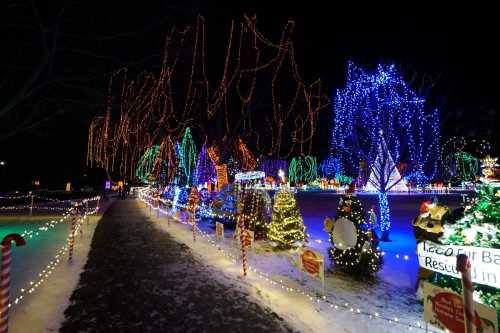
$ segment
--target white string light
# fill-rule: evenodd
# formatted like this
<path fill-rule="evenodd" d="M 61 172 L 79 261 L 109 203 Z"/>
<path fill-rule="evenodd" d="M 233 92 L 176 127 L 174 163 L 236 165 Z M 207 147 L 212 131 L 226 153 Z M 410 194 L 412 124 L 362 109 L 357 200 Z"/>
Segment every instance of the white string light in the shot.
<path fill-rule="evenodd" d="M 294 293 L 302 295 L 314 303 L 323 303 L 331 308 L 338 310 L 339 309 L 347 310 L 356 314 L 368 316 L 371 319 L 380 319 L 388 322 L 394 324 L 406 326 L 410 331 L 414 328 L 423 330 L 421 323 L 417 322 L 416 324 L 403 322 L 397 317 L 384 316 L 377 312 L 372 312 L 356 307 L 347 303 L 342 304 L 317 291 L 311 291 L 296 289 L 286 285 L 282 280 L 276 281 L 269 277 L 269 274 L 254 267 L 249 265 L 249 272 L 255 273 L 259 279 L 273 285 L 277 286 L 289 293 Z M 156 200 L 153 196 L 146 194 L 144 189 L 139 191 L 139 199 L 153 210 L 157 210 L 168 217 L 173 219 L 182 224 L 192 227 L 192 225 L 184 221 L 172 214 L 168 211 L 163 209 L 158 206 L 155 207 L 150 201 Z M 236 264 L 240 258 L 228 251 L 223 249 L 215 240 L 215 236 L 207 233 L 196 226 L 196 231 L 219 252 L 226 257 L 232 262 Z M 438 332 L 431 329 L 427 329 L 427 332 Z"/>

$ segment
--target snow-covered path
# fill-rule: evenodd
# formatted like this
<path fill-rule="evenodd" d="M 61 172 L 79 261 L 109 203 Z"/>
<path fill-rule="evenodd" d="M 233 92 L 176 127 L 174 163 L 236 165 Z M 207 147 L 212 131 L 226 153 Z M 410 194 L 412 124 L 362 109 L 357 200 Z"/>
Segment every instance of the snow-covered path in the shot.
<path fill-rule="evenodd" d="M 96 229 L 89 257 L 79 283 L 72 296 L 70 305 L 66 312 L 66 319 L 61 328 L 61 332 L 272 332 L 292 331 L 288 325 L 275 313 L 252 300 L 245 290 L 232 284 L 222 271 L 201 263 L 197 256 L 193 255 L 187 246 L 176 241 L 167 233 L 159 231 L 152 220 L 145 215 L 140 202 L 133 200 L 117 201 L 107 212 Z"/>

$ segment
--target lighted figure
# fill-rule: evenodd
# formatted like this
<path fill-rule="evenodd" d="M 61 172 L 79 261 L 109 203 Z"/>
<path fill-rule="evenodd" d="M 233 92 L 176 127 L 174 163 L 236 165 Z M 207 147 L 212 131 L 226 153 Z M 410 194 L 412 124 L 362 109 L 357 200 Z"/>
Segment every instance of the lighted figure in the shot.
<path fill-rule="evenodd" d="M 363 216 L 363 208 L 361 202 L 353 194 L 348 194 L 340 199 L 335 220 L 328 218 L 325 219 L 325 230 L 329 233 L 332 246 L 329 251 L 330 257 L 336 268 L 355 275 L 369 275 L 377 271 L 381 268 L 382 260 L 382 256 L 377 249 L 377 241 L 374 237 L 375 235 L 372 231 L 371 225 L 365 223 Z"/>
<path fill-rule="evenodd" d="M 450 181 L 453 183 L 469 181 L 474 181 L 478 173 L 479 167 L 479 163 L 478 159 L 471 155 L 463 151 L 459 151 L 448 155 L 443 162 L 446 166 L 445 169 L 450 177 Z"/>
<path fill-rule="evenodd" d="M 285 189 L 280 189 L 275 195 L 272 217 L 272 221 L 268 230 L 268 238 L 276 243 L 278 248 L 289 248 L 300 245 L 306 241 L 305 226 L 295 199 L 294 193 Z"/>
<path fill-rule="evenodd" d="M 487 155 L 485 158 L 481 159 L 481 164 L 482 172 L 483 176 L 482 181 L 486 183 L 492 182 L 496 182 L 500 181 L 500 169 L 498 168 L 497 159 Z"/>
<path fill-rule="evenodd" d="M 365 161 L 368 168 L 368 181 L 379 194 L 380 222 L 382 233 L 381 240 L 389 240 L 390 214 L 387 193 L 396 186 L 404 187 L 403 179 L 396 166 L 403 162 L 409 165 L 407 172 L 412 172 L 417 185 L 421 186 L 433 180 L 437 174 L 440 149 L 439 112 L 435 109 L 429 110 L 425 104 L 425 99 L 419 96 L 409 87 L 393 65 L 379 65 L 375 71 L 368 72 L 350 62 L 347 71 L 347 80 L 345 88 L 338 90 L 334 98 L 334 119 L 330 150 L 340 161 L 346 173 L 360 174 L 359 165 L 361 161 Z"/>

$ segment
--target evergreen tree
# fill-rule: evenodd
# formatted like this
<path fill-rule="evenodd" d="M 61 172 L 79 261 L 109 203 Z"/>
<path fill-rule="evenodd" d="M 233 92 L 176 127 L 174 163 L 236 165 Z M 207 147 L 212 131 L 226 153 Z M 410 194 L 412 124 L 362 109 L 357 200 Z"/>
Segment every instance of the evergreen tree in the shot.
<path fill-rule="evenodd" d="M 334 224 L 330 234 L 330 240 L 333 246 L 329 251 L 331 259 L 337 268 L 346 272 L 357 275 L 368 275 L 379 270 L 382 262 L 382 256 L 376 249 L 372 242 L 372 234 L 370 226 L 364 222 L 363 215 L 363 208 L 361 202 L 354 195 L 348 194 L 340 199 Z M 353 246 L 347 248 L 341 244 L 336 244 L 334 240 L 335 236 L 335 224 L 341 219 L 345 219 L 351 221 L 354 225 L 356 236 L 356 241 Z"/>
<path fill-rule="evenodd" d="M 196 148 L 189 127 L 185 131 L 182 141 L 182 153 L 180 161 L 182 165 L 182 169 L 184 173 L 183 178 L 183 184 L 191 185 L 193 183 L 194 173 L 196 165 Z"/>
<path fill-rule="evenodd" d="M 445 224 L 443 235 L 440 240 L 443 244 L 463 245 L 479 247 L 500 249 L 500 183 L 493 183 L 491 184 L 485 184 L 479 187 L 476 199 L 465 207 L 464 216 L 453 224 Z M 484 285 L 473 283 L 474 292 L 478 297 L 481 302 L 497 309 L 497 313 L 500 315 L 500 289 Z M 462 290 L 461 280 L 456 278 L 437 273 L 432 280 L 433 283 L 454 290 L 460 294 Z"/>
<path fill-rule="evenodd" d="M 290 248 L 297 242 L 303 242 L 306 240 L 305 227 L 293 193 L 287 189 L 282 189 L 275 194 L 275 199 L 272 216 L 272 221 L 269 226 L 268 237 L 271 240 L 277 242 L 279 247 L 284 248 Z"/>
<path fill-rule="evenodd" d="M 251 190 L 244 194 L 243 201 L 243 206 L 242 213 L 244 218 L 245 224 L 245 228 L 254 232 L 255 239 L 264 239 L 267 237 L 268 225 L 268 217 L 266 213 L 266 201 L 262 191 L 256 190 Z"/>

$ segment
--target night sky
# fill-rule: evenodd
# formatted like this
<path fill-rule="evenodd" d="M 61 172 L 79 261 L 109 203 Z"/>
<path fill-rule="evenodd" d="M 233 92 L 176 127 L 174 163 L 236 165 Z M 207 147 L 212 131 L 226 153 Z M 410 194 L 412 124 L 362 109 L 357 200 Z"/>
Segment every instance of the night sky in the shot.
<path fill-rule="evenodd" d="M 311 1 L 293 5 L 289 1 L 279 5 L 274 1 L 256 5 L 253 1 L 246 4 L 179 0 L 175 1 L 144 1 L 131 4 L 51 1 L 48 8 L 45 1 L 35 2 L 36 11 L 28 1 L 3 1 L 0 5 L 0 29 L 2 37 L 2 51 L 0 55 L 0 160 L 7 160 L 7 167 L 0 170 L 0 188 L 22 188 L 38 177 L 43 187 L 62 188 L 67 180 L 84 184 L 83 174 L 87 174 L 87 181 L 92 182 L 92 173 L 84 169 L 88 126 L 93 116 L 104 113 L 107 84 L 111 72 L 125 66 L 136 72 L 143 70 L 156 71 L 160 66 L 165 34 L 174 23 L 182 26 L 193 21 L 198 13 L 206 18 L 209 65 L 220 66 L 220 53 L 227 40 L 230 19 L 240 20 L 243 13 L 257 14 L 260 30 L 276 41 L 288 18 L 296 21 L 294 43 L 303 78 L 308 82 L 320 76 L 330 94 L 343 85 L 347 60 L 371 67 L 380 62 L 394 62 L 409 78 L 417 74 L 418 81 L 435 82 L 428 99 L 441 110 L 443 137 L 462 135 L 469 138 L 488 139 L 498 153 L 500 96 L 497 78 L 500 74 L 498 43 L 499 24 L 493 8 L 439 8 L 417 4 L 407 7 L 381 6 L 375 7 L 357 3 L 346 6 Z M 316 154 L 324 157 L 328 143 L 328 125 L 331 109 L 323 111 L 316 140 Z M 50 49 L 46 54 L 44 44 Z"/>

